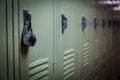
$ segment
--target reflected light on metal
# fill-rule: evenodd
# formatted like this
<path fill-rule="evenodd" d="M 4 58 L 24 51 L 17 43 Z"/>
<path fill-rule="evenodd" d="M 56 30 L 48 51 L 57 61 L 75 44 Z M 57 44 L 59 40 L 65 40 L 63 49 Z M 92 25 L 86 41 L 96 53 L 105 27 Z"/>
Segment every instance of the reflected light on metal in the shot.
<path fill-rule="evenodd" d="M 98 3 L 102 5 L 112 5 L 112 2 L 110 1 L 99 1 Z"/>
<path fill-rule="evenodd" d="M 117 4 L 117 1 L 112 1 L 112 4 Z"/>
<path fill-rule="evenodd" d="M 113 10 L 116 11 L 120 11 L 120 6 L 116 7 L 114 7 Z"/>
<path fill-rule="evenodd" d="M 101 5 L 119 5 L 120 3 L 120 1 L 118 0 L 104 0 L 97 2 Z"/>

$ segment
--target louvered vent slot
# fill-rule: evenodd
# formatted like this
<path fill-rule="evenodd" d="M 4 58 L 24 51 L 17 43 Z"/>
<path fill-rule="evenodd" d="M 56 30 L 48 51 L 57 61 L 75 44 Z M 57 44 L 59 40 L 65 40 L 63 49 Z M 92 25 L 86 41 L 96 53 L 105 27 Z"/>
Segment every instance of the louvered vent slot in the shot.
<path fill-rule="evenodd" d="M 95 67 L 99 66 L 101 54 L 101 50 L 100 41 L 98 40 L 97 39 L 94 43 L 94 61 Z"/>
<path fill-rule="evenodd" d="M 90 65 L 89 67 L 90 63 L 90 45 L 91 44 L 87 43 L 83 45 L 82 56 L 82 75 L 83 77 L 87 75 L 89 71 Z"/>
<path fill-rule="evenodd" d="M 45 59 L 41 59 L 34 62 L 29 65 L 29 71 L 30 69 L 29 73 L 30 79 L 28 80 L 48 80 L 48 76 L 49 70 L 48 71 L 49 66 L 49 62 L 48 64 L 49 59 L 47 58 L 43 58 Z"/>
<path fill-rule="evenodd" d="M 74 75 L 74 62 L 75 54 L 75 50 L 74 49 L 70 49 L 64 52 L 64 80 L 70 80 Z"/>
<path fill-rule="evenodd" d="M 113 48 L 112 47 L 112 35 L 110 35 L 109 40 L 109 49 Z"/>
<path fill-rule="evenodd" d="M 105 53 L 107 48 L 107 37 L 104 37 L 103 46 L 103 53 Z"/>

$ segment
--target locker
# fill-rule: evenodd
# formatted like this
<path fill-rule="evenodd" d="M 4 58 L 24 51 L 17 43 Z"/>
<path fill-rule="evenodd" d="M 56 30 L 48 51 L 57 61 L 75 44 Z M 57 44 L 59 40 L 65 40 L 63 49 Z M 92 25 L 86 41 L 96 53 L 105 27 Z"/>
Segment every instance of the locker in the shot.
<path fill-rule="evenodd" d="M 112 48 L 112 38 L 113 36 L 112 31 L 112 27 L 110 27 L 108 28 L 108 32 L 109 36 L 108 34 L 109 39 L 108 46 L 110 51 Z"/>
<path fill-rule="evenodd" d="M 14 8 L 12 6 L 12 0 L 8 0 L 4 1 L 2 0 L 0 3 L 1 9 L 0 7 L 1 12 L 0 17 L 1 21 L 0 24 L 1 22 L 0 26 L 1 26 L 0 28 L 1 32 L 0 30 L 1 35 L 0 33 L 1 40 L 0 44 L 1 44 L 0 52 L 1 58 L 0 67 L 1 65 L 0 70 L 1 68 L 0 79 L 3 80 L 13 80 L 14 78 L 18 80 L 19 76 L 18 77 L 19 73 L 18 75 L 19 71 L 18 73 L 19 69 L 18 67 L 19 62 L 18 59 L 20 58 L 16 57 L 14 57 L 18 55 L 18 30 L 17 32 L 18 28 L 14 22 L 12 21 L 16 20 L 17 21 L 15 17 L 12 17 L 18 15 L 16 11 L 16 15 L 12 15 L 15 14 L 11 11 L 13 10 L 17 8 L 18 7 Z"/>
<path fill-rule="evenodd" d="M 59 69 L 61 69 L 60 73 L 62 74 L 60 76 L 62 77 L 58 80 L 77 80 L 79 79 L 77 75 L 78 75 L 77 72 L 78 71 L 79 73 L 79 69 L 78 67 L 79 63 L 77 63 L 77 59 L 78 47 L 77 48 L 78 40 L 79 39 L 77 33 L 78 35 L 79 25 L 79 19 L 78 19 L 79 17 L 77 11 L 78 9 L 79 11 L 79 5 L 78 0 L 60 0 L 60 15 L 64 15 L 67 19 L 67 26 L 63 33 L 60 34 L 61 49 L 61 53 L 60 53 L 61 55 L 59 59 L 61 63 L 59 64 L 61 68 Z M 61 16 L 61 20 L 64 20 L 62 18 Z M 62 25 L 62 21 L 61 22 L 61 27 Z M 72 13 L 71 11 L 72 9 Z"/>
<path fill-rule="evenodd" d="M 0 45 L 1 45 L 0 50 L 0 80 L 7 80 L 7 43 L 6 34 L 7 36 L 6 31 L 6 10 L 5 12 L 6 6 L 6 1 L 5 0 L 1 0 L 0 3 L 0 12 L 1 10 L 0 19 L 0 38 L 1 36 L 0 40 L 1 38 Z"/>
<path fill-rule="evenodd" d="M 93 41 L 92 42 L 93 42 L 93 54 L 92 55 L 93 57 L 92 58 L 93 58 L 93 67 L 94 67 L 94 69 L 97 69 L 95 71 L 97 71 L 100 66 L 102 62 L 102 34 L 103 34 L 103 31 L 102 31 L 102 19 L 101 18 L 102 18 L 102 15 L 100 13 L 102 9 L 100 6 L 95 6 L 96 8 L 95 8 L 95 13 L 94 14 L 98 20 L 98 23 L 97 23 L 98 24 L 97 26 L 96 29 L 93 30 L 93 35 L 94 37 L 93 37 Z M 96 10 L 99 9 L 99 11 Z M 98 76 L 100 76 L 98 75 Z M 94 16 L 93 16 L 94 17 Z M 99 77 L 98 78 L 99 78 Z"/>
<path fill-rule="evenodd" d="M 103 56 L 105 56 L 107 52 L 107 25 L 105 25 L 103 29 L 102 27 L 103 34 L 102 32 L 102 45 L 103 53 L 102 51 L 103 54 L 102 55 L 103 59 L 107 59 Z M 106 20 L 107 19 L 106 14 L 106 12 L 105 12 L 102 18 Z M 104 10 L 103 9 L 103 11 L 104 11 Z M 103 62 L 104 62 L 104 61 L 103 60 Z"/>
<path fill-rule="evenodd" d="M 79 13 L 80 17 L 84 17 L 83 16 L 87 19 L 87 24 L 85 29 L 83 30 L 85 31 L 80 30 L 82 31 L 81 34 L 81 44 L 80 42 L 81 47 L 79 48 L 81 48 L 80 53 L 81 60 L 79 61 L 81 62 L 80 67 L 80 80 L 88 80 L 89 76 L 89 74 L 91 71 L 92 62 L 91 61 L 92 57 L 90 56 L 92 56 L 91 52 L 92 53 L 91 51 L 92 47 L 90 46 L 94 45 L 90 42 L 93 40 L 93 34 L 92 36 L 93 32 L 94 31 L 92 31 L 94 27 L 93 26 L 92 22 L 93 20 L 91 16 L 93 15 L 91 14 L 95 12 L 91 12 L 94 11 L 92 9 L 92 5 L 90 8 L 90 3 L 87 3 L 90 1 L 87 0 L 83 1 L 85 0 L 81 0 L 80 5 L 80 15 Z M 81 21 L 81 25 L 82 27 L 82 23 Z M 88 13 L 90 14 L 87 14 Z"/>
<path fill-rule="evenodd" d="M 53 80 L 53 66 L 54 66 L 53 62 L 54 56 L 53 58 L 54 52 L 54 35 L 53 37 L 54 29 L 54 20 L 53 22 L 54 14 L 53 16 L 54 10 L 54 0 L 36 0 L 38 1 L 30 0 L 20 0 L 19 3 L 19 28 L 20 36 L 19 36 L 22 42 L 22 33 L 24 26 L 24 19 L 23 12 L 24 10 L 28 10 L 28 11 L 31 16 L 31 26 L 35 35 L 37 40 L 36 39 L 36 44 L 34 46 L 30 47 L 23 45 L 21 41 L 20 43 L 20 79 L 23 80 L 36 80 L 40 79 L 45 80 Z"/>

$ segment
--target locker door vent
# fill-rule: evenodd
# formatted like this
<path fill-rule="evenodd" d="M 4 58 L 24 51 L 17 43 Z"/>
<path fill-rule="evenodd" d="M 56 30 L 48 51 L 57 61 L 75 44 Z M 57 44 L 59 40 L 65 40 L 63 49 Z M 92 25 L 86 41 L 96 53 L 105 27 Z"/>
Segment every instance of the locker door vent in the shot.
<path fill-rule="evenodd" d="M 99 40 L 95 40 L 94 45 L 94 66 L 97 68 L 99 66 L 100 62 L 101 50 L 100 41 Z"/>
<path fill-rule="evenodd" d="M 105 35 L 103 38 L 103 53 L 105 53 L 107 48 L 107 37 Z"/>
<path fill-rule="evenodd" d="M 72 78 L 74 75 L 74 66 L 75 54 L 75 50 L 74 49 L 70 49 L 64 52 L 64 80 L 68 80 Z"/>
<path fill-rule="evenodd" d="M 41 59 L 34 62 L 29 65 L 29 71 L 30 69 L 29 74 L 30 80 L 48 80 L 48 76 L 49 70 L 48 71 L 49 66 L 48 62 L 49 63 L 48 61 L 50 60 L 47 58 L 43 58 L 45 59 Z"/>
<path fill-rule="evenodd" d="M 85 43 L 83 46 L 82 55 L 82 66 L 81 64 L 82 68 L 81 66 L 82 72 L 82 77 L 84 77 L 89 73 L 90 63 L 90 44 L 89 43 Z"/>
<path fill-rule="evenodd" d="M 112 35 L 110 35 L 109 38 L 109 49 L 112 49 Z"/>

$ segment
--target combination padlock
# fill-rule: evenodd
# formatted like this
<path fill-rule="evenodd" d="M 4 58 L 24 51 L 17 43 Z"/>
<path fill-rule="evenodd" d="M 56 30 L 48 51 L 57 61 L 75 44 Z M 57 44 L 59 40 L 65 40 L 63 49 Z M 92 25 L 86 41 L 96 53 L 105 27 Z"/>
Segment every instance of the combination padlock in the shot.
<path fill-rule="evenodd" d="M 36 42 L 36 39 L 35 34 L 33 34 L 31 23 L 31 15 L 27 12 L 29 11 L 24 10 L 23 15 L 24 13 L 24 22 L 23 35 L 23 39 L 22 37 L 24 45 L 29 46 L 34 46 Z"/>

